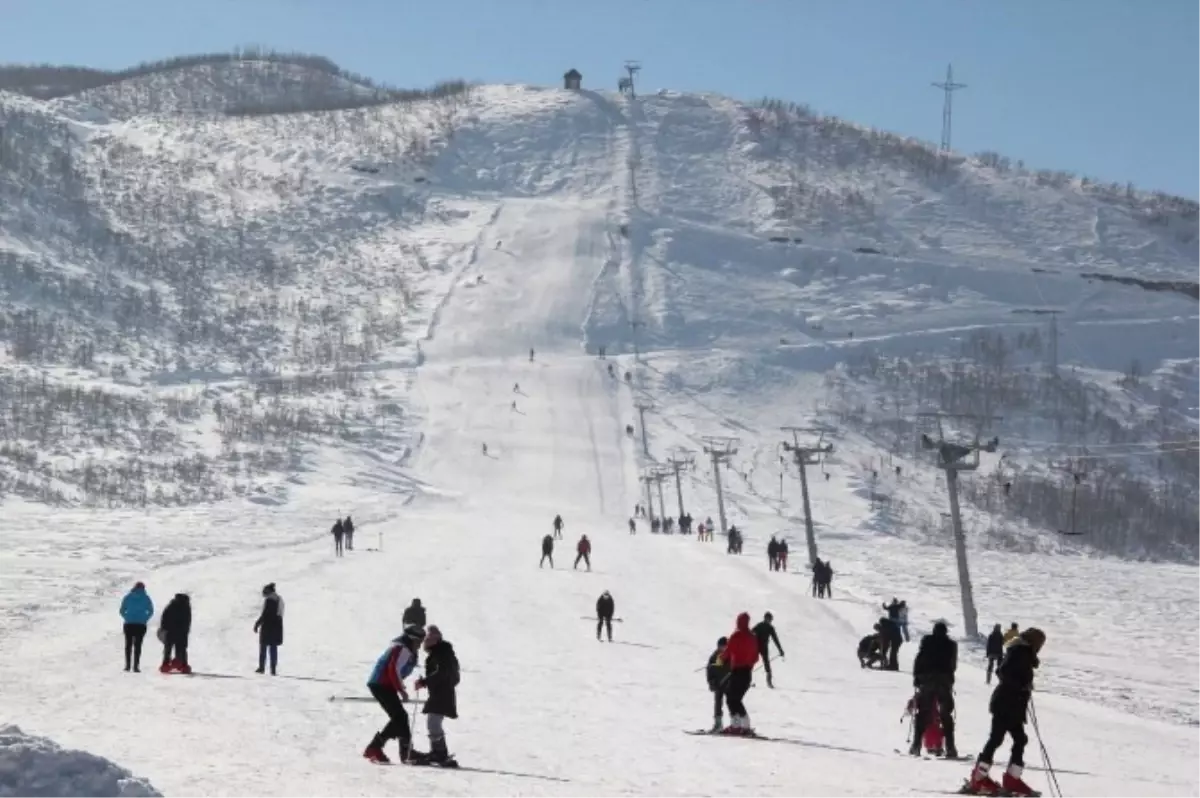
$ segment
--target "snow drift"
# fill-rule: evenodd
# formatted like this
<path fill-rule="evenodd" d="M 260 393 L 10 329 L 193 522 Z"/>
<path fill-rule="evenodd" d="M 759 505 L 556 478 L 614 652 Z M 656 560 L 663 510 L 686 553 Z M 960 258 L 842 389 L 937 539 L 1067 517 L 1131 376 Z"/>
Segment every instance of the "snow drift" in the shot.
<path fill-rule="evenodd" d="M 147 780 L 134 776 L 127 770 L 104 758 L 85 751 L 65 749 L 47 738 L 26 734 L 16 725 L 0 727 L 0 796 L 85 796 L 98 798 L 110 796 L 161 796 Z"/>

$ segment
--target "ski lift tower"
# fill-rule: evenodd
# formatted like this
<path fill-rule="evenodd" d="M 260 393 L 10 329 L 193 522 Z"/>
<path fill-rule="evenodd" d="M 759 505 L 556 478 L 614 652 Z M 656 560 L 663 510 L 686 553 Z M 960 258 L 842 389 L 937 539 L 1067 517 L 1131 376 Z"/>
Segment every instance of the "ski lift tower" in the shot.
<path fill-rule="evenodd" d="M 631 99 L 636 99 L 635 86 L 635 74 L 641 70 L 640 62 L 634 60 L 627 60 L 623 66 L 628 75 L 626 85 Z"/>
<path fill-rule="evenodd" d="M 720 465 L 727 463 L 731 457 L 738 452 L 738 439 L 734 437 L 712 436 L 703 436 L 701 439 L 703 443 L 705 453 L 709 455 L 712 461 L 715 486 L 718 504 L 719 519 L 723 536 L 728 534 L 727 524 L 720 478 Z"/>
<path fill-rule="evenodd" d="M 677 497 L 680 517 L 682 518 L 685 514 L 680 475 L 682 471 L 691 471 L 694 467 L 694 454 L 686 448 L 680 448 L 673 451 L 667 461 L 673 473 L 677 490 Z"/>

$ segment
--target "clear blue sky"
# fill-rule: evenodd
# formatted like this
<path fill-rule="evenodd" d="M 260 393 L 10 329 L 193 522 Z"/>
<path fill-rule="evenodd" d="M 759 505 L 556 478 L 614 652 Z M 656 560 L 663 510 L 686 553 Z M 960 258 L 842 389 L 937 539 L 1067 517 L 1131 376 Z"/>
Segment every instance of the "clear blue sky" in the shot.
<path fill-rule="evenodd" d="M 954 147 L 963 151 L 995 150 L 1037 167 L 1057 168 L 1196 198 L 1200 171 L 1198 117 L 1198 5 L 1196 0 L 199 0 L 0 0 L 0 61 L 71 63 L 115 69 L 146 60 L 254 43 L 322 54 L 353 71 L 399 86 L 421 86 L 454 76 L 489 82 L 556 83 L 571 65 L 583 72 L 586 87 L 612 88 L 624 58 L 642 60 L 641 88 L 713 91 L 742 98 L 774 96 L 808 103 L 819 111 L 936 142 L 940 136 L 942 95 L 929 85 L 953 62 L 956 79 L 970 86 L 955 95 Z"/>

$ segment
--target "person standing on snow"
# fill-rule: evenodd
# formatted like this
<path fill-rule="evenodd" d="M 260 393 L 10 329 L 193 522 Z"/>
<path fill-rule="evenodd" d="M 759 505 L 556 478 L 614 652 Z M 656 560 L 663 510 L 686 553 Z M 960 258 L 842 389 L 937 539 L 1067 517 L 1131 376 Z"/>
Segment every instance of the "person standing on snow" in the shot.
<path fill-rule="evenodd" d="M 596 635 L 598 642 L 601 638 L 601 628 L 606 626 L 608 641 L 612 643 L 612 621 L 615 610 L 615 603 L 609 591 L 605 590 L 598 599 L 596 605 L 597 624 Z"/>
<path fill-rule="evenodd" d="M 553 521 L 554 539 L 562 539 L 562 531 L 564 524 L 561 515 L 556 514 L 556 515 Z"/>
<path fill-rule="evenodd" d="M 1037 795 L 1023 780 L 1023 753 L 1028 740 L 1024 728 L 1032 691 L 1034 672 L 1040 665 L 1038 655 L 1046 640 L 1044 632 L 1036 628 L 1028 628 L 1011 643 L 997 672 L 999 683 L 993 692 L 989 704 L 992 719 L 989 737 L 976 762 L 969 783 L 969 790 L 982 794 L 995 794 L 1001 790 L 1016 796 Z M 1012 748 L 1008 766 L 999 785 L 989 776 L 996 750 L 1002 745 L 1006 734 L 1012 738 Z"/>
<path fill-rule="evenodd" d="M 422 628 L 426 627 L 426 611 L 419 598 L 414 598 L 410 606 L 406 608 L 402 616 L 402 623 L 404 627 L 415 626 Z"/>
<path fill-rule="evenodd" d="M 714 724 L 711 730 L 714 734 L 723 730 L 723 703 L 725 699 L 725 689 L 730 672 L 727 666 L 722 663 L 721 656 L 729 640 L 724 636 L 718 639 L 716 649 L 709 657 L 706 668 L 706 675 L 708 686 L 714 697 L 714 705 L 713 710 Z"/>
<path fill-rule="evenodd" d="M 532 362 L 534 361 L 534 350 L 532 347 L 529 352 L 529 361 Z"/>
<path fill-rule="evenodd" d="M 1019 637 L 1020 633 L 1019 627 L 1016 622 L 1012 622 L 1009 629 L 1003 634 L 1003 646 L 1006 648 L 1014 642 Z"/>
<path fill-rule="evenodd" d="M 910 754 L 919 757 L 925 732 L 935 714 L 940 717 L 944 736 L 946 758 L 954 759 L 958 757 L 955 740 L 953 688 L 957 663 L 958 644 L 949 638 L 946 622 L 939 621 L 934 624 L 932 633 L 922 639 L 913 666 L 913 682 L 916 693 L 917 710 Z"/>
<path fill-rule="evenodd" d="M 750 614 L 743 612 L 737 616 L 735 630 L 729 637 L 719 659 L 730 671 L 726 689 L 726 699 L 731 718 L 731 724 L 724 733 L 742 735 L 753 735 L 749 717 L 743 702 L 744 697 L 751 685 L 753 669 L 757 663 L 759 658 L 757 641 L 750 629 Z"/>
<path fill-rule="evenodd" d="M 987 638 L 986 647 L 987 666 L 985 684 L 991 684 L 992 676 L 995 667 L 999 665 L 1003 658 L 1004 652 L 1004 636 L 1000 624 L 995 624 L 992 631 Z"/>
<path fill-rule="evenodd" d="M 161 639 L 164 645 L 163 660 L 159 670 L 163 673 L 175 672 L 189 674 L 192 670 L 188 662 L 188 641 L 192 619 L 190 599 L 186 593 L 178 593 L 168 604 L 160 617 L 160 629 Z"/>
<path fill-rule="evenodd" d="M 636 523 L 634 518 L 630 518 L 628 522 L 629 530 L 631 535 L 636 534 Z"/>
<path fill-rule="evenodd" d="M 769 541 L 767 547 L 768 564 L 770 572 L 777 570 L 777 560 L 779 548 L 778 542 L 774 536 L 772 536 Z"/>
<path fill-rule="evenodd" d="M 275 583 L 271 583 L 263 587 L 262 592 L 264 599 L 262 610 L 254 625 L 254 630 L 259 636 L 259 655 L 256 673 L 260 674 L 264 673 L 269 655 L 270 675 L 276 675 L 278 656 L 278 647 L 283 643 L 283 623 L 284 601 L 276 591 Z"/>
<path fill-rule="evenodd" d="M 810 567 L 813 573 L 811 587 L 812 597 L 819 597 L 819 590 L 823 574 L 823 562 L 818 556 Z"/>
<path fill-rule="evenodd" d="M 910 642 L 908 619 L 908 607 L 906 601 L 900 601 L 897 613 L 897 623 L 902 633 L 904 642 Z"/>
<path fill-rule="evenodd" d="M 123 621 L 125 671 L 140 672 L 140 660 L 143 641 L 147 630 L 148 621 L 153 617 L 154 611 L 153 602 L 146 592 L 144 583 L 139 581 L 123 598 L 120 605 L 119 613 Z"/>
<path fill-rule="evenodd" d="M 332 527 L 331 531 L 335 544 L 335 556 L 339 557 L 343 556 L 343 546 L 344 526 L 342 520 L 339 518 Z"/>
<path fill-rule="evenodd" d="M 753 627 L 753 633 L 756 639 L 760 658 L 763 664 L 768 686 L 773 689 L 772 673 L 769 656 L 769 643 L 773 641 L 781 659 L 785 656 L 772 623 L 773 619 L 772 613 L 766 611 L 763 621 Z"/>
<path fill-rule="evenodd" d="M 788 544 L 786 540 L 780 540 L 777 551 L 777 570 L 787 573 Z"/>
<path fill-rule="evenodd" d="M 416 764 L 436 764 L 446 766 L 458 766 L 449 754 L 443 729 L 444 718 L 457 719 L 456 687 L 460 680 L 459 664 L 451 644 L 443 638 L 439 628 L 435 625 L 430 625 L 422 645 L 426 655 L 424 666 L 425 675 L 414 683 L 416 689 L 428 689 L 428 696 L 421 711 L 427 717 L 427 730 L 430 742 L 430 751 L 427 756 L 413 752 L 412 761 Z"/>
<path fill-rule="evenodd" d="M 347 516 L 343 522 L 343 528 L 345 539 L 345 548 L 348 550 L 353 550 L 353 537 L 355 528 L 350 516 Z"/>
<path fill-rule="evenodd" d="M 590 558 L 591 544 L 585 533 L 577 544 L 577 556 L 573 567 L 576 568 L 582 559 L 590 573 Z"/>
<path fill-rule="evenodd" d="M 554 544 L 552 535 L 546 534 L 542 540 L 542 556 L 539 562 L 539 568 L 543 567 L 544 563 L 548 558 L 552 569 L 554 568 L 553 557 L 553 550 Z"/>
<path fill-rule="evenodd" d="M 368 679 L 367 686 L 372 695 L 388 716 L 389 720 L 385 727 L 375 735 L 364 751 L 363 756 L 370 761 L 385 764 L 390 762 L 383 749 L 389 739 L 398 739 L 401 762 L 407 762 L 413 755 L 411 733 L 408 716 L 403 702 L 408 699 L 403 680 L 408 677 L 416 665 L 418 648 L 426 636 L 425 630 L 415 626 L 405 627 L 402 635 L 393 639 L 386 650 L 377 660 Z"/>

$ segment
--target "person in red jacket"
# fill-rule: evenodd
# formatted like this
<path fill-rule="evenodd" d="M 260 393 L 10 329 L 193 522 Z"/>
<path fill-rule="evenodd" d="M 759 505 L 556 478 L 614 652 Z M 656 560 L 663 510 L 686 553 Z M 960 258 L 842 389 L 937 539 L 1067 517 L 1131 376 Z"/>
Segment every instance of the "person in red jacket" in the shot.
<path fill-rule="evenodd" d="M 590 558 L 591 544 L 586 535 L 582 536 L 577 545 L 577 556 L 573 566 L 576 569 L 581 559 L 585 563 L 588 571 L 590 571 Z"/>
<path fill-rule="evenodd" d="M 743 703 L 743 699 L 751 684 L 753 670 L 759 659 L 759 648 L 757 639 L 750 628 L 750 615 L 744 611 L 736 617 L 736 629 L 728 638 L 726 645 L 720 656 L 721 662 L 730 669 L 726 690 L 726 699 L 732 724 L 723 731 L 728 734 L 752 735 L 753 731 L 747 711 Z"/>

